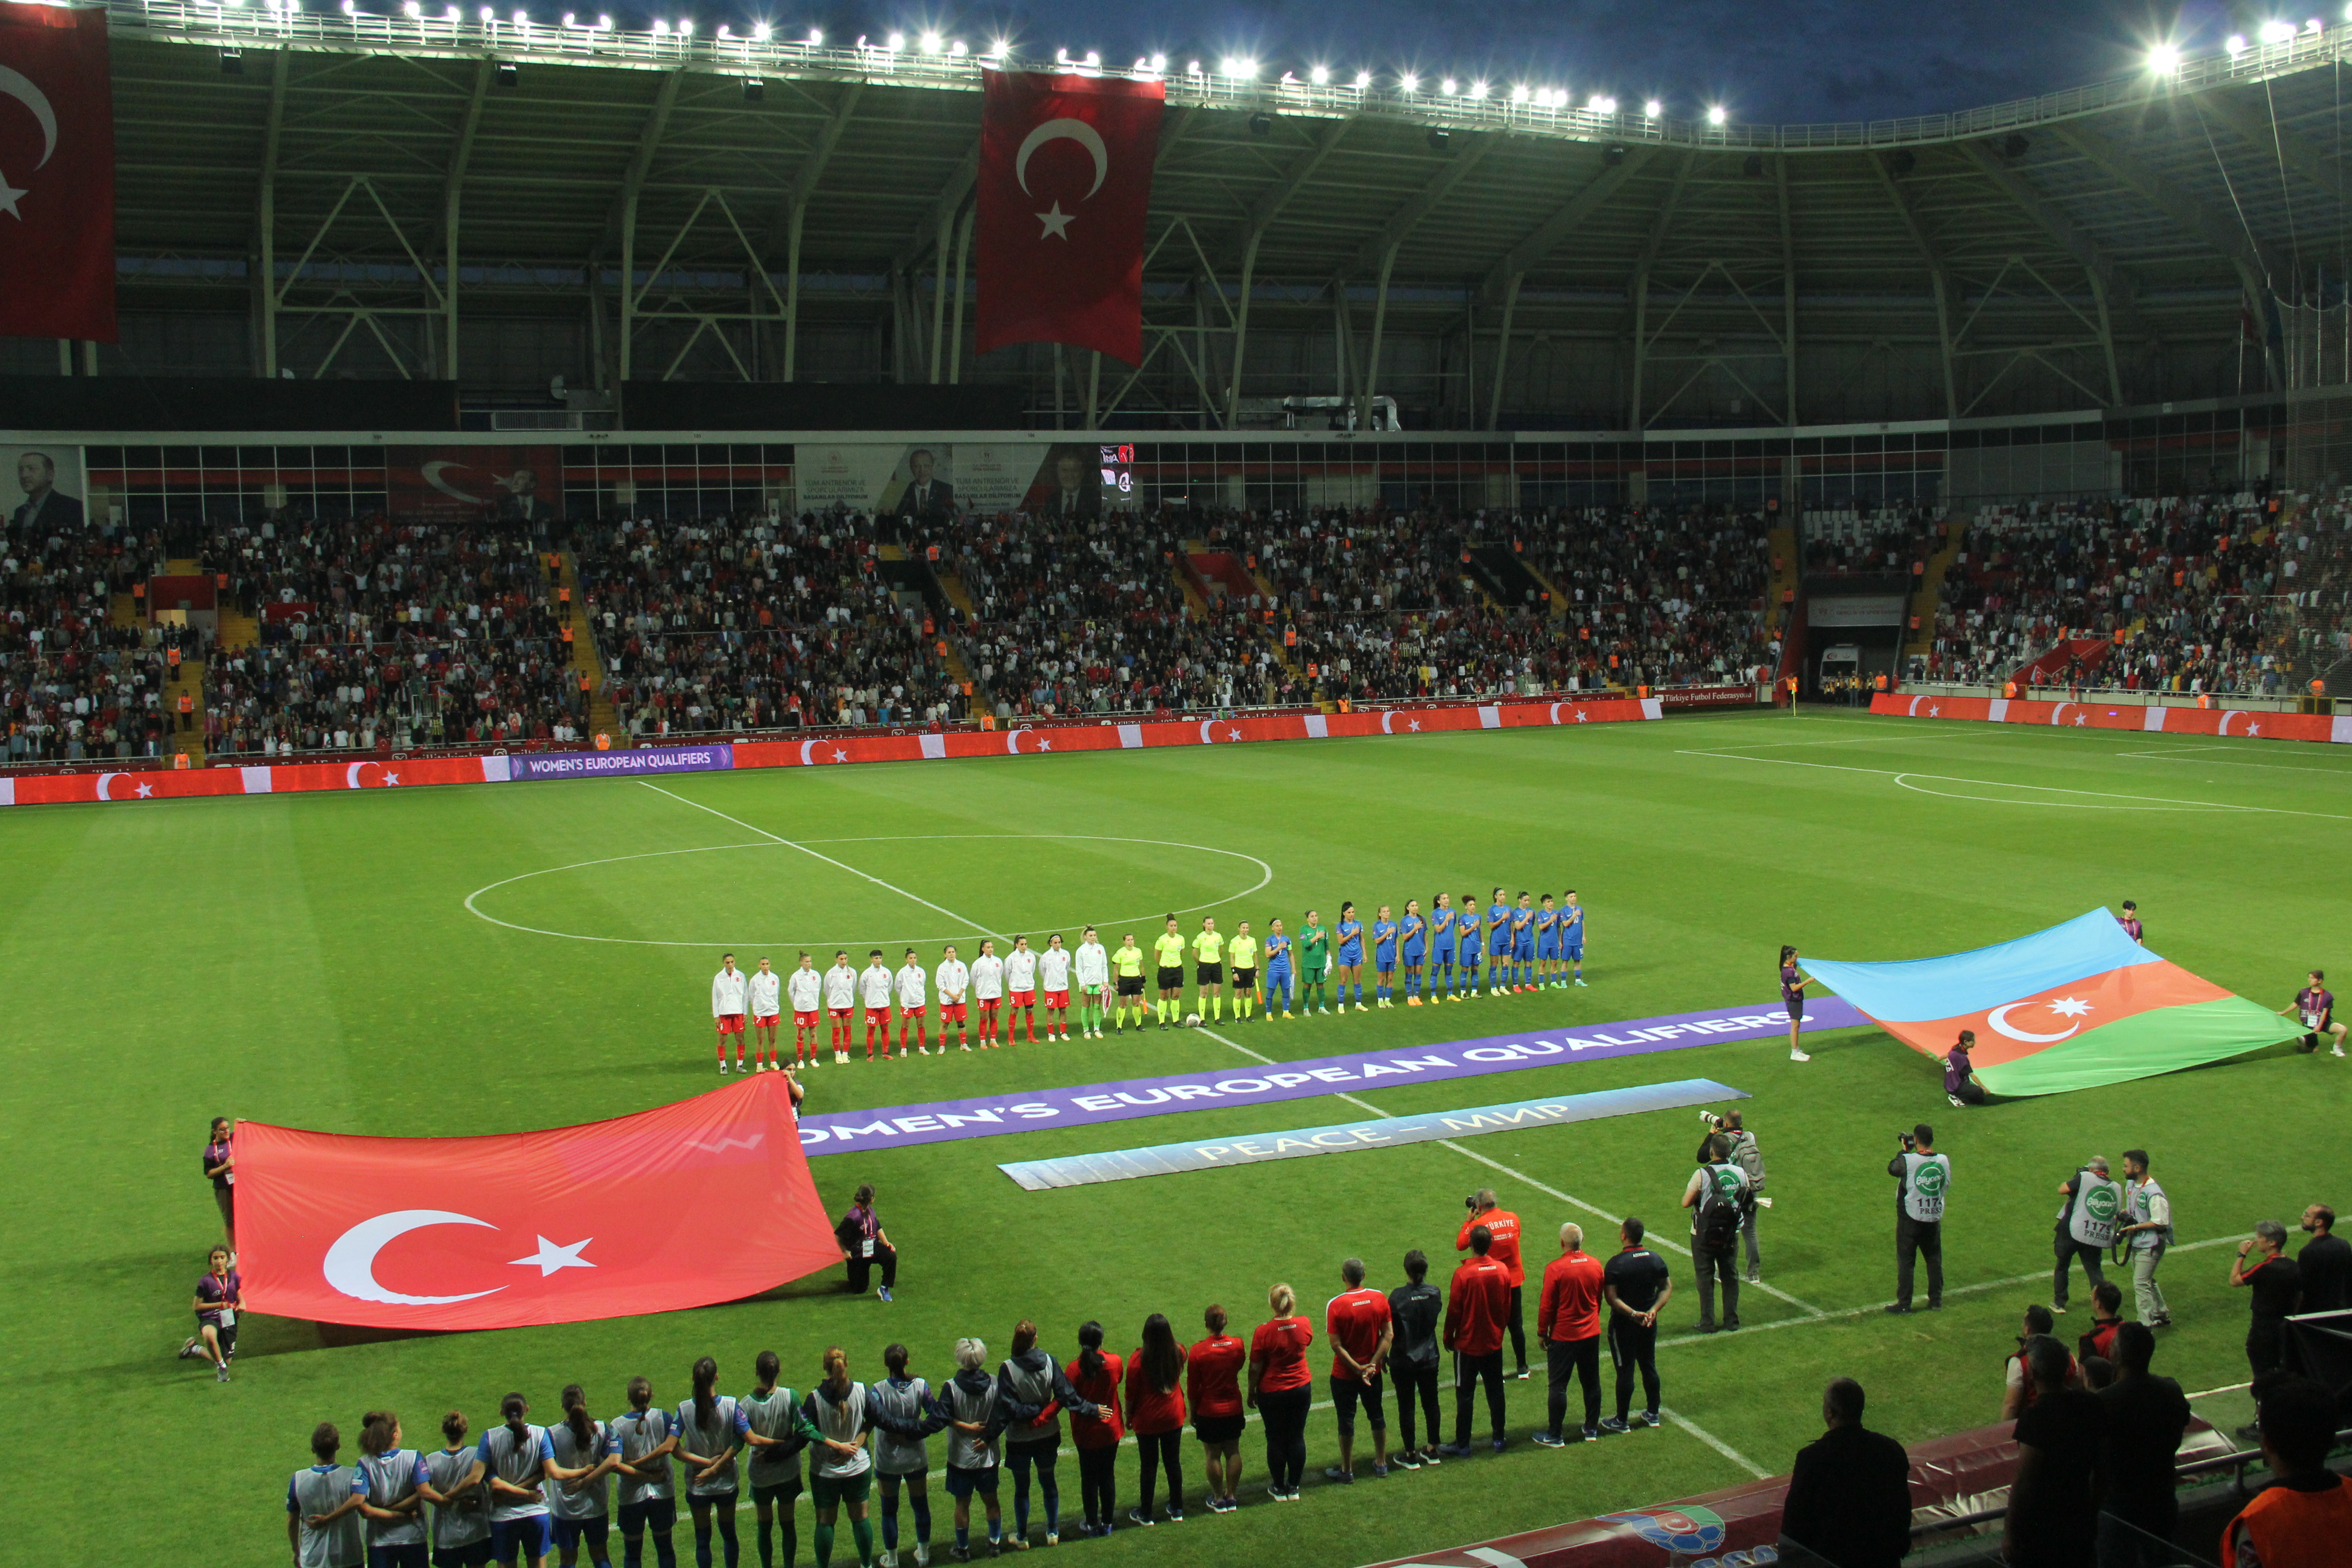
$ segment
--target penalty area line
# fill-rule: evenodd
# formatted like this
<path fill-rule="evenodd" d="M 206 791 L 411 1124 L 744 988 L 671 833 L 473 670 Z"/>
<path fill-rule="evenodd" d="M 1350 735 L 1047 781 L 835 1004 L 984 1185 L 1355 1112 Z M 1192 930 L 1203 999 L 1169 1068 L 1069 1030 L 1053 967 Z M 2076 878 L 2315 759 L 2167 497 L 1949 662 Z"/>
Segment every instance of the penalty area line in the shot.
<path fill-rule="evenodd" d="M 934 902 L 832 857 L 649 782 L 639 779 L 640 785 L 751 832 L 759 834 L 781 846 L 791 847 L 901 897 L 940 913 L 971 931 L 1003 940 L 1003 934 Z"/>
<path fill-rule="evenodd" d="M 1559 1190 L 1465 1146 L 1455 1140 L 1444 1139 L 1435 1141 L 1442 1146 L 1612 1225 L 1622 1225 L 1623 1217 Z M 1777 1289 L 1759 1282 L 1748 1287 L 1791 1305 L 1810 1316 L 1794 1321 L 1807 1321 L 1829 1316 L 1820 1309 Z M 1202 1025 L 1197 1031 L 1266 1066 L 1275 1067 L 1280 1064 Z M 1338 1091 L 1334 1096 L 1383 1119 L 1391 1119 L 1393 1114 L 1351 1093 Z M 1652 1233 L 1644 1237 L 1652 1245 L 1688 1257 L 1689 1249 Z"/>

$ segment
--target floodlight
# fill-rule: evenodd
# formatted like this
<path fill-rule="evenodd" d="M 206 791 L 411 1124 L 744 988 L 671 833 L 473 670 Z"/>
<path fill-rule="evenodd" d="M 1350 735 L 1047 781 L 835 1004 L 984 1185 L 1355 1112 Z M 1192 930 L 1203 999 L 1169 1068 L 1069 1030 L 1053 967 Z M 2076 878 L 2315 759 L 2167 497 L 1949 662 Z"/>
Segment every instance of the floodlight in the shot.
<path fill-rule="evenodd" d="M 951 58 L 961 58 L 967 56 L 968 52 L 967 45 L 961 39 L 950 41 L 949 53 Z"/>
<path fill-rule="evenodd" d="M 886 37 L 885 48 L 894 52 L 903 48 L 905 40 L 902 33 L 893 31 Z"/>
<path fill-rule="evenodd" d="M 920 35 L 919 47 L 924 53 L 934 54 L 940 52 L 943 42 L 941 36 L 936 32 L 926 32 Z"/>
<path fill-rule="evenodd" d="M 1440 90 L 1443 95 L 1449 96 L 1454 95 L 1458 89 L 1458 84 L 1454 78 L 1447 78 L 1443 79 L 1440 85 Z"/>
<path fill-rule="evenodd" d="M 822 46 L 824 40 L 824 35 L 821 29 L 812 26 L 806 37 L 806 44 L 811 47 Z"/>
<path fill-rule="evenodd" d="M 1721 127 L 1727 123 L 1727 111 L 1722 105 L 1709 106 L 1706 114 L 1706 120 L 1709 126 Z"/>
<path fill-rule="evenodd" d="M 419 0 L 404 0 L 402 10 L 404 16 L 413 19 L 421 18 L 422 11 Z"/>
<path fill-rule="evenodd" d="M 1311 83 L 1317 86 L 1328 85 L 1331 74 L 1327 67 L 1318 65 L 1311 68 L 1309 75 Z"/>
<path fill-rule="evenodd" d="M 2165 43 L 2154 47 L 2148 54 L 2148 67 L 2152 73 L 2161 76 L 2177 75 L 2181 66 L 2181 51 L 2176 44 Z"/>
<path fill-rule="evenodd" d="M 1354 79 L 1354 85 L 1359 90 L 1368 89 L 1372 85 L 1372 74 L 1366 70 L 1359 70 Z"/>
<path fill-rule="evenodd" d="M 1470 95 L 1473 99 L 1483 100 L 1488 96 L 1489 84 L 1483 80 L 1475 80 L 1471 85 Z"/>
<path fill-rule="evenodd" d="M 2233 58 L 2244 52 L 2249 46 L 2243 35 L 2234 34 L 2229 37 L 2224 44 L 2225 51 Z"/>
<path fill-rule="evenodd" d="M 1399 87 L 1402 91 L 1408 94 L 1417 91 L 1419 87 L 1419 79 L 1416 74 L 1407 73 L 1399 78 Z"/>
<path fill-rule="evenodd" d="M 1255 78 L 1257 68 L 1256 61 L 1242 57 L 1227 57 L 1221 63 L 1222 73 L 1229 78 L 1244 79 Z"/>
<path fill-rule="evenodd" d="M 492 7 L 485 5 L 479 8 L 478 17 L 481 22 L 488 24 L 495 23 L 495 13 Z"/>
<path fill-rule="evenodd" d="M 2293 23 L 2276 20 L 2264 22 L 2260 27 L 2258 36 L 2264 44 L 2276 44 L 2291 42 L 2295 35 L 2296 30 Z"/>
<path fill-rule="evenodd" d="M 1165 71 L 1168 58 L 1162 53 L 1154 53 L 1150 58 L 1149 66 L 1150 70 L 1156 73 Z"/>
<path fill-rule="evenodd" d="M 764 22 L 754 24 L 753 37 L 755 41 L 767 41 L 771 38 L 772 30 L 771 25 Z"/>
<path fill-rule="evenodd" d="M 1664 106 L 1660 100 L 1653 99 L 1644 102 L 1643 113 L 1646 119 L 1655 120 L 1661 117 Z"/>

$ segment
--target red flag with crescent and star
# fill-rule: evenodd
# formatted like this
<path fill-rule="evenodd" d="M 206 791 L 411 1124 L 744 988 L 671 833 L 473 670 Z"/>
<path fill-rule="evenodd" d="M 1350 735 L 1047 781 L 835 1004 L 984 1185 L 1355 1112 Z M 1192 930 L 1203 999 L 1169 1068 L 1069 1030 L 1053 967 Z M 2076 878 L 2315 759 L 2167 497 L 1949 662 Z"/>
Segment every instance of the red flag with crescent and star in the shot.
<path fill-rule="evenodd" d="M 1053 342 L 1096 350 L 1130 365 L 1142 359 L 1141 287 L 1147 217 L 1165 93 L 1162 83 L 1078 75 L 985 70 L 982 132 L 977 183 L 977 352 L 1028 342 Z"/>
<path fill-rule="evenodd" d="M 764 1074 L 691 1100 L 601 1122 L 531 1132 L 446 1138 L 352 1137 L 240 1121 L 235 1131 L 235 1208 L 245 1300 L 253 1312 L 332 1323 L 440 1331 L 492 1329 L 589 1321 L 739 1300 L 838 1263 L 841 1255 L 804 1157 L 784 1075 Z"/>
<path fill-rule="evenodd" d="M 106 11 L 101 7 L 66 7 L 0 1 L 0 335 L 116 342 L 115 165 Z"/>

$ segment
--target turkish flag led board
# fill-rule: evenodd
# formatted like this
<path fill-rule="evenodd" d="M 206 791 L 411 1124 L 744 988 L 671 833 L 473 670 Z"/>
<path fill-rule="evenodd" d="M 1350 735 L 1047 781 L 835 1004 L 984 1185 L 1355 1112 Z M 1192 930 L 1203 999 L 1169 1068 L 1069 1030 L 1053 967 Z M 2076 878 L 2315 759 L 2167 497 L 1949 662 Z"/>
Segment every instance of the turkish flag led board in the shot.
<path fill-rule="evenodd" d="M 341 1136 L 241 1121 L 236 1129 L 235 1204 L 245 1298 L 251 1311 L 317 1321 L 420 1330 L 478 1330 L 588 1321 L 738 1300 L 837 1263 L 841 1256 L 803 1154 L 783 1075 L 762 1074 L 694 1099 L 611 1121 L 541 1131 L 459 1138 Z"/>
<path fill-rule="evenodd" d="M 0 2 L 0 335 L 117 341 L 114 243 L 115 166 L 106 12 L 100 7 L 71 8 Z"/>
<path fill-rule="evenodd" d="M 1028 342 L 1056 342 L 1096 350 L 1131 365 L 1142 361 L 1140 294 L 1147 216 L 1165 94 L 1160 82 L 984 69 L 983 124 L 977 184 L 977 351 Z"/>

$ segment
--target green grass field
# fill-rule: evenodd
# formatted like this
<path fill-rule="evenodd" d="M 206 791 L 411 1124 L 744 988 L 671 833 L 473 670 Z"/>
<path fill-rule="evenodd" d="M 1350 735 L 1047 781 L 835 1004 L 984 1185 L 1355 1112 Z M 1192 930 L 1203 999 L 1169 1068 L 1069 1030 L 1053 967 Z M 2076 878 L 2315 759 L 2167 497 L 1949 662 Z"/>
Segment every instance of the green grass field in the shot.
<path fill-rule="evenodd" d="M 1578 888 L 1590 912 L 1589 990 L 1221 1030 L 1255 1053 L 1284 1059 L 1769 1000 L 1779 942 L 1826 958 L 1917 957 L 1993 942 L 2134 896 L 2164 956 L 2274 1006 L 2315 963 L 2350 974 L 2341 883 L 2352 829 L 2352 756 L 2315 747 L 1819 715 L 1761 714 L 1638 725 L 717 775 L 21 810 L 0 813 L 7 1272 L 13 1320 L 0 1358 L 26 1419 L 0 1458 L 16 1562 L 269 1562 L 283 1551 L 283 1492 L 314 1422 L 393 1407 L 419 1442 L 454 1405 L 485 1426 L 510 1387 L 551 1420 L 560 1385 L 579 1380 L 604 1415 L 640 1371 L 674 1404 L 702 1352 L 739 1393 L 764 1348 L 804 1387 L 832 1343 L 868 1379 L 893 1339 L 937 1382 L 962 1333 L 1002 1350 L 1024 1315 L 1066 1360 L 1082 1321 L 1099 1317 L 1122 1352 L 1154 1310 L 1189 1337 L 1216 1299 L 1245 1336 L 1278 1279 L 1318 1309 L 1352 1254 L 1387 1288 L 1415 1245 L 1445 1271 L 1465 1193 L 1491 1183 L 1527 1222 L 1532 1267 L 1575 1200 L 1647 1218 L 1667 1238 L 1698 1129 L 1687 1110 L 1478 1138 L 1475 1161 L 1437 1143 L 1032 1194 L 992 1168 L 999 1161 L 1329 1122 L 1355 1112 L 1328 1100 L 816 1160 L 828 1205 L 871 1180 L 905 1261 L 896 1305 L 839 1294 L 836 1273 L 703 1311 L 527 1331 L 391 1339 L 251 1318 L 231 1385 L 173 1356 L 217 1219 L 196 1159 L 213 1113 L 352 1133 L 464 1134 L 563 1124 L 634 1110 L 714 1088 L 706 990 L 717 956 L 936 942 L 991 929 L 1075 931 L 1202 904 L 1229 921 L 1486 887 Z M 2243 1302 L 2226 1288 L 2228 1239 L 2343 1191 L 2352 1063 L 2275 1049 L 2191 1073 L 1959 1114 L 1945 1103 L 1936 1066 L 1873 1029 L 1817 1037 L 1807 1066 L 1770 1040 L 1373 1094 L 1393 1114 L 1703 1074 L 1748 1091 L 1778 1202 L 1762 1226 L 1769 1295 L 1748 1292 L 1742 1332 L 1700 1341 L 1685 1259 L 1661 1360 L 1675 1426 L 1556 1453 L 1533 1448 L 1338 1489 L 1328 1412 L 1312 1421 L 1306 1502 L 1268 1506 L 1255 1433 L 1240 1514 L 1201 1511 L 1198 1447 L 1186 1444 L 1191 1520 L 1060 1548 L 1108 1561 L 1357 1563 L 1700 1491 L 1786 1468 L 1833 1373 L 1864 1380 L 1874 1424 L 1910 1440 L 1992 1420 L 2019 1310 L 2046 1296 L 2053 1190 L 2084 1157 L 2147 1146 L 2175 1202 L 2183 1249 L 2163 1271 L 2178 1322 L 2157 1364 L 2194 1392 L 2242 1382 Z M 814 1073 L 812 1108 L 833 1110 L 1223 1066 L 1244 1058 L 1205 1033 L 1160 1034 Z M 1883 1172 L 1899 1130 L 1927 1119 L 1956 1163 L 1944 1313 L 1892 1319 L 1892 1184 Z M 1515 1438 L 1542 1418 L 1541 1379 L 1511 1385 Z M 1066 1526 L 1077 1512 L 1076 1464 L 1064 1460 Z"/>

